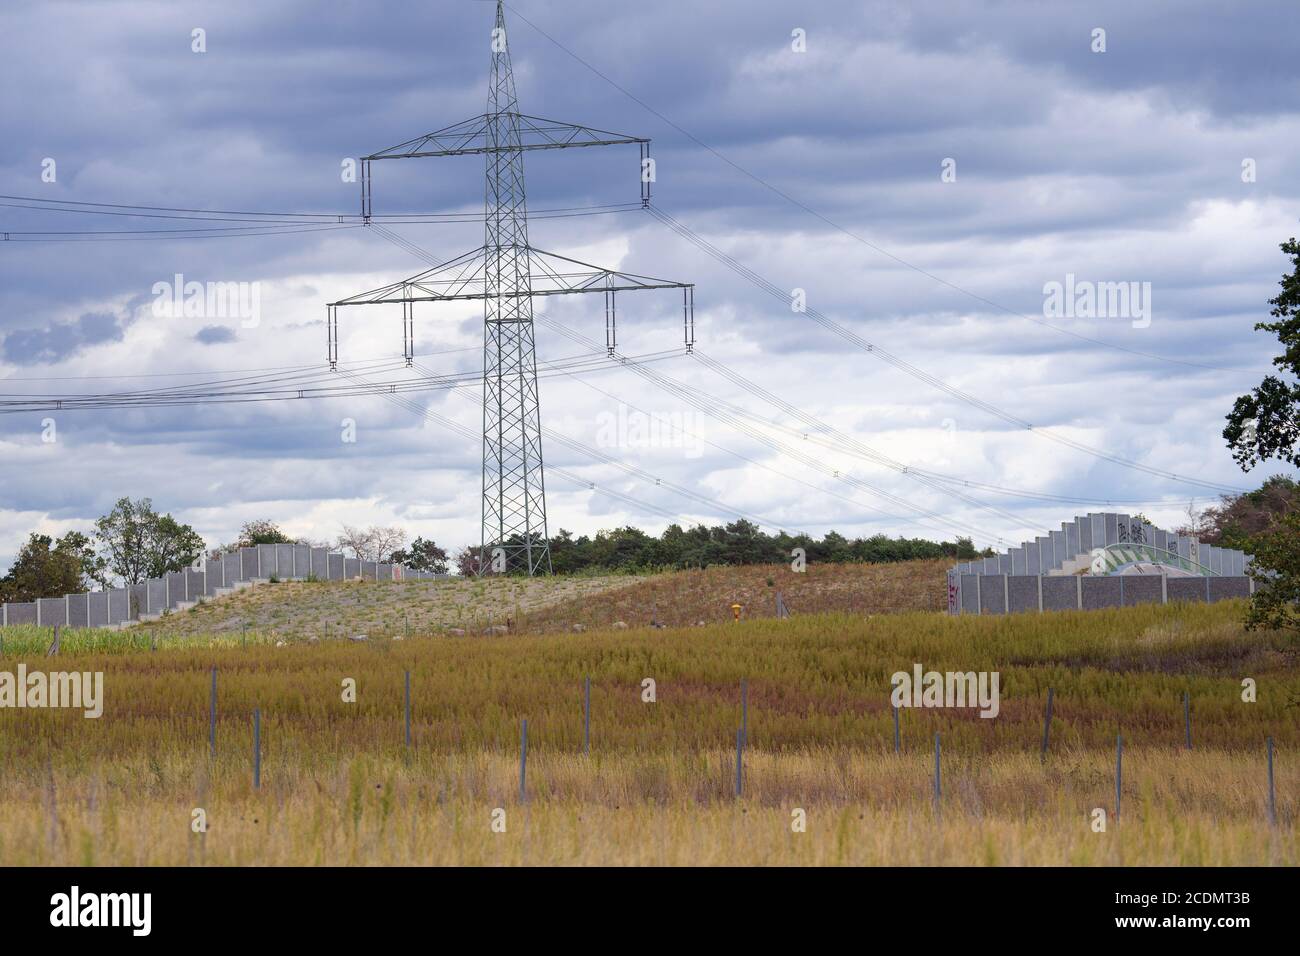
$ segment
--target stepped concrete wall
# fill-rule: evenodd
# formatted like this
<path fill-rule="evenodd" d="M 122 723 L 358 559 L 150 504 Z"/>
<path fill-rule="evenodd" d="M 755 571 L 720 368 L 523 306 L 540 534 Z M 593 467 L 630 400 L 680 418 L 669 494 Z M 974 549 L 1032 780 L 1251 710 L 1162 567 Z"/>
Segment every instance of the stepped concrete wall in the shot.
<path fill-rule="evenodd" d="M 1207 545 L 1193 537 L 1164 531 L 1142 520 L 1118 513 L 1091 513 L 1061 524 L 1061 528 L 1007 549 L 1004 553 L 958 564 L 948 572 L 949 613 L 1011 613 L 1028 611 L 1103 608 L 1180 601 L 1215 601 L 1252 595 L 1255 585 L 1248 575 L 1252 557 L 1238 550 Z M 1157 574 L 1089 574 L 1090 567 L 1080 567 L 1080 559 L 1111 547 L 1099 560 L 1115 555 L 1114 545 L 1151 545 L 1189 563 L 1196 576 L 1180 577 Z"/>
<path fill-rule="evenodd" d="M 77 628 L 113 627 L 153 617 L 204 598 L 219 596 L 239 585 L 266 580 L 273 576 L 283 580 L 346 580 L 360 577 L 372 581 L 424 580 L 448 577 L 427 572 L 417 572 L 389 562 L 363 562 L 325 549 L 296 545 L 280 544 L 251 547 L 200 562 L 196 567 L 124 588 L 0 605 L 0 626 L 32 625 Z"/>

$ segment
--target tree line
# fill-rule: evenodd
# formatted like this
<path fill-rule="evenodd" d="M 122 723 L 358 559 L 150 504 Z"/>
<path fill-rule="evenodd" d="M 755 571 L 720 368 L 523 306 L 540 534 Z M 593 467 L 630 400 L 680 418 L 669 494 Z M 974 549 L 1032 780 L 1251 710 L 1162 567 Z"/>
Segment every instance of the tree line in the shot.
<path fill-rule="evenodd" d="M 334 547 L 361 560 L 399 563 L 416 570 L 446 573 L 448 566 L 447 553 L 433 542 L 418 536 L 407 546 L 407 534 L 402 528 L 374 526 L 362 529 L 346 525 L 334 543 L 288 536 L 269 518 L 245 523 L 237 540 L 210 548 L 194 529 L 168 514 L 159 514 L 149 497 L 136 500 L 123 496 L 110 512 L 95 521 L 92 535 L 73 530 L 60 537 L 33 531 L 20 549 L 9 571 L 0 580 L 0 603 L 25 602 L 95 589 L 137 584 L 194 566 L 201 558 L 211 558 L 260 544 L 294 544 L 315 547 Z"/>

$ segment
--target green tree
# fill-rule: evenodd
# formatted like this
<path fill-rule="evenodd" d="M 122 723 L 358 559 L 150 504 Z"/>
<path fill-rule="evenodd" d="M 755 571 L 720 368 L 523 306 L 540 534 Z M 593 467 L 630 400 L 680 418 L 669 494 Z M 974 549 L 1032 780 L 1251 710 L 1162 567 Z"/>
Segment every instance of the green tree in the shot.
<path fill-rule="evenodd" d="M 1282 516 L 1268 531 L 1255 536 L 1251 543 L 1254 558 L 1249 573 L 1257 584 L 1246 619 L 1247 628 L 1270 628 L 1300 631 L 1300 511 L 1293 510 Z"/>
<path fill-rule="evenodd" d="M 1198 515 L 1199 537 L 1208 544 L 1251 552 L 1254 537 L 1271 530 L 1282 516 L 1300 508 L 1300 484 L 1287 476 L 1278 475 L 1268 478 L 1259 489 L 1238 495 L 1223 495 L 1219 505 L 1205 508 Z"/>
<path fill-rule="evenodd" d="M 447 573 L 448 563 L 448 553 L 432 541 L 417 536 L 409 548 L 397 551 L 392 554 L 392 561 L 413 570 L 441 574 Z"/>
<path fill-rule="evenodd" d="M 1293 237 L 1279 247 L 1292 258 L 1293 271 L 1280 279 L 1281 293 L 1269 301 L 1272 306 L 1271 315 L 1278 321 L 1257 323 L 1255 329 L 1275 333 L 1284 351 L 1272 361 L 1281 374 L 1267 376 L 1250 394 L 1238 397 L 1222 432 L 1238 464 L 1247 471 L 1262 461 L 1275 458 L 1300 467 L 1300 243 Z"/>
<path fill-rule="evenodd" d="M 244 523 L 242 527 L 236 548 L 251 547 L 261 544 L 286 544 L 297 543 L 292 539 L 283 533 L 276 523 L 269 519 L 258 519 Z"/>
<path fill-rule="evenodd" d="M 127 584 L 137 584 L 148 578 L 156 578 L 183 570 L 204 553 L 204 541 L 190 526 L 177 522 L 170 514 L 160 515 L 154 510 L 151 499 L 143 498 L 136 501 L 124 496 L 116 504 L 111 512 L 96 521 L 96 536 L 104 553 L 107 568 Z"/>
<path fill-rule="evenodd" d="M 0 581 L 0 602 L 27 602 L 42 598 L 56 597 L 88 590 L 94 581 L 102 580 L 102 565 L 97 559 L 86 535 L 73 531 L 56 541 L 47 535 L 32 533 L 19 552 L 10 570 Z"/>

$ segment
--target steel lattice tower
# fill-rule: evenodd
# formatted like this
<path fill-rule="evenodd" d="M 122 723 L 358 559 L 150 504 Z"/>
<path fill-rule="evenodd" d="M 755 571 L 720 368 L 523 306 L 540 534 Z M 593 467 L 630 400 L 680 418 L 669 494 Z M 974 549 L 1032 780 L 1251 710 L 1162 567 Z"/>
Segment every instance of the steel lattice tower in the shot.
<path fill-rule="evenodd" d="M 387 159 L 483 154 L 486 162 L 484 246 L 405 280 L 328 305 L 329 360 L 332 368 L 338 364 L 338 309 L 345 306 L 402 303 L 406 362 L 413 363 L 413 310 L 415 301 L 484 300 L 482 492 L 480 572 L 551 572 L 548 534 L 533 315 L 534 296 L 603 292 L 605 298 L 607 353 L 616 354 L 616 292 L 669 288 L 682 289 L 684 341 L 688 352 L 694 344 L 693 285 L 606 269 L 534 248 L 529 242 L 523 153 L 529 150 L 631 144 L 641 148 L 641 205 L 649 206 L 653 164 L 649 157 L 649 140 L 519 113 L 502 3 L 498 0 L 491 47 L 492 57 L 487 113 L 361 158 L 362 218 L 371 224 L 371 163 Z"/>
<path fill-rule="evenodd" d="M 486 155 L 485 239 L 486 279 L 484 346 L 482 505 L 482 551 L 493 541 L 502 549 L 506 568 L 521 566 L 531 573 L 551 570 L 544 487 L 539 398 L 537 384 L 523 152 L 517 98 L 501 2 L 497 4 L 487 118 L 489 151 Z"/>

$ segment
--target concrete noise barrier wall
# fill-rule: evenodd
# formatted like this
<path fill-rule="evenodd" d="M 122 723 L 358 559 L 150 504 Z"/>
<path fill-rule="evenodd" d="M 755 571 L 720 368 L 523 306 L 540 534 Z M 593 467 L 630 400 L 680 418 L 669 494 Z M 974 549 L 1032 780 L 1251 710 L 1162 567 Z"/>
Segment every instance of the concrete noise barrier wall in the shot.
<path fill-rule="evenodd" d="M 1191 536 L 1166 532 L 1139 518 L 1117 513 L 1089 513 L 1000 554 L 958 564 L 948 572 L 948 613 L 1010 613 L 1035 610 L 1084 609 L 1179 601 L 1212 601 L 1249 596 L 1255 589 L 1249 574 L 1252 557 L 1242 551 L 1206 544 Z"/>
<path fill-rule="evenodd" d="M 0 605 L 0 626 L 36 625 L 75 628 L 116 627 L 130 622 L 154 619 L 167 611 L 186 610 L 202 599 L 222 596 L 239 587 L 271 580 L 340 580 L 362 579 L 370 581 L 425 580 L 445 578 L 449 575 L 414 571 L 390 562 L 363 561 L 321 548 L 289 544 L 264 544 L 201 560 L 194 567 L 127 587 Z"/>

